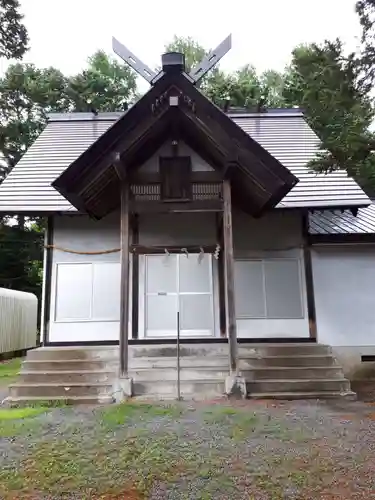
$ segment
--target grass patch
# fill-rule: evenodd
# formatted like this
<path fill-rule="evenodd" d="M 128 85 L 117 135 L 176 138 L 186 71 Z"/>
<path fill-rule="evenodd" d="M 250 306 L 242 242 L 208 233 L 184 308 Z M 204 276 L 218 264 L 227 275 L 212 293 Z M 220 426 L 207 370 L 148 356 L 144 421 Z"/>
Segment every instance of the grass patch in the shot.
<path fill-rule="evenodd" d="M 45 407 L 39 406 L 41 407 L 8 408 L 0 409 L 0 438 L 5 438 L 14 437 L 31 431 L 38 426 L 38 422 L 33 419 L 49 410 Z"/>
<path fill-rule="evenodd" d="M 21 358 L 17 358 L 9 361 L 0 362 L 0 385 L 7 385 L 11 383 L 15 379 L 16 379 L 20 371 L 22 360 Z"/>
<path fill-rule="evenodd" d="M 255 431 L 260 422 L 256 414 L 242 409 L 238 409 L 224 406 L 217 406 L 205 411 L 204 414 L 204 420 L 207 425 L 222 425 L 227 427 L 229 434 L 232 439 L 240 441 L 247 435 Z"/>
<path fill-rule="evenodd" d="M 130 420 L 138 419 L 145 420 L 150 420 L 156 417 L 168 417 L 176 419 L 180 417 L 182 413 L 182 408 L 177 405 L 162 405 L 131 402 L 125 402 L 120 404 L 110 406 L 99 412 L 100 418 L 103 424 L 110 427 L 115 427 L 121 425 Z"/>
<path fill-rule="evenodd" d="M 42 407 L 25 407 L 23 408 L 8 408 L 0 409 L 0 422 L 5 421 L 16 420 L 28 418 L 36 416 L 46 412 L 48 408 Z"/>

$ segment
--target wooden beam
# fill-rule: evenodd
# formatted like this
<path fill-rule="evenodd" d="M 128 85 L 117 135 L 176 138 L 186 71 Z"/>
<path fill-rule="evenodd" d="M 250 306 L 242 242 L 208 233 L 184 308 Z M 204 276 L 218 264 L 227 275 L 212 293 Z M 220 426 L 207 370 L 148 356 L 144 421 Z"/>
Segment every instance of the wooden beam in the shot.
<path fill-rule="evenodd" d="M 216 245 L 201 245 L 175 246 L 166 245 L 150 246 L 132 244 L 130 248 L 132 253 L 137 254 L 162 254 L 166 250 L 170 253 L 175 253 L 179 254 L 182 253 L 182 250 L 186 250 L 189 253 L 198 253 L 202 250 L 206 253 L 213 254 L 216 249 Z"/>
<path fill-rule="evenodd" d="M 229 348 L 230 368 L 232 374 L 238 375 L 238 355 L 237 336 L 234 289 L 234 258 L 233 243 L 232 220 L 231 187 L 229 180 L 224 180 L 223 185 L 223 197 L 224 203 L 223 226 L 224 254 L 225 286 L 226 321 Z"/>
<path fill-rule="evenodd" d="M 122 162 L 120 153 L 116 151 L 113 155 L 113 165 L 116 171 L 116 173 L 118 177 L 121 181 L 124 181 L 126 177 L 126 174 L 124 166 Z"/>
<path fill-rule="evenodd" d="M 120 353 L 120 377 L 125 378 L 128 376 L 128 338 L 129 308 L 129 187 L 126 180 L 121 183 L 121 207 L 120 211 L 121 231 L 121 259 L 120 282 L 120 337 L 119 341 Z"/>
<path fill-rule="evenodd" d="M 221 212 L 223 209 L 223 201 L 214 199 L 212 200 L 198 200 L 183 202 L 174 202 L 156 201 L 152 200 L 148 201 L 131 201 L 130 206 L 131 212 L 140 214 L 145 213 L 170 213 L 193 212 Z"/>
<path fill-rule="evenodd" d="M 224 177 L 219 172 L 215 171 L 193 171 L 191 174 L 192 183 L 221 183 Z M 143 173 L 136 171 L 129 175 L 130 179 L 130 183 L 135 184 L 156 184 L 161 182 L 161 178 L 158 172 Z"/>

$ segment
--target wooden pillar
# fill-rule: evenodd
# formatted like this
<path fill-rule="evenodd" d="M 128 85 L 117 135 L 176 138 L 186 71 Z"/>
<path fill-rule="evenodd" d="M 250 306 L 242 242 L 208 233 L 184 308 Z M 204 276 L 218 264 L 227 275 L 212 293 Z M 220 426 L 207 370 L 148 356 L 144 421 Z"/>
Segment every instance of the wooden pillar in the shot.
<path fill-rule="evenodd" d="M 316 341 L 317 337 L 316 312 L 315 299 L 311 253 L 311 247 L 309 239 L 309 217 L 307 212 L 302 217 L 303 250 L 304 265 L 306 286 L 306 293 L 308 314 L 310 338 Z"/>
<path fill-rule="evenodd" d="M 138 339 L 139 315 L 139 256 L 137 252 L 132 254 L 132 339 Z M 139 218 L 138 214 L 134 214 L 132 218 L 132 245 L 138 245 L 139 241 Z"/>
<path fill-rule="evenodd" d="M 238 356 L 235 306 L 234 283 L 234 258 L 233 245 L 232 222 L 231 185 L 229 180 L 224 180 L 223 185 L 223 199 L 224 203 L 223 224 L 224 258 L 225 284 L 226 323 L 226 327 L 227 331 L 229 348 L 230 364 L 230 369 L 232 374 L 238 374 Z"/>
<path fill-rule="evenodd" d="M 129 187 L 126 179 L 122 179 L 121 184 L 121 208 L 120 212 L 121 236 L 121 270 L 120 293 L 120 338 L 119 342 L 120 352 L 120 376 L 126 378 L 128 374 L 128 338 L 129 334 L 128 330 L 129 318 Z"/>

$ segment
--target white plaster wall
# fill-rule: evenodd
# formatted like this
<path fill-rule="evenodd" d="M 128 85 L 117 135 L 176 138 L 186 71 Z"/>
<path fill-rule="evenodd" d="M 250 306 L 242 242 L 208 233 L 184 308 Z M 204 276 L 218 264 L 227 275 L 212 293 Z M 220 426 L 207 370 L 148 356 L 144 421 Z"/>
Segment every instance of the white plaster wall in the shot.
<path fill-rule="evenodd" d="M 270 212 L 261 218 L 255 219 L 250 216 L 236 210 L 233 215 L 233 228 L 234 252 L 236 260 L 247 259 L 298 259 L 299 263 L 303 310 L 303 317 L 296 319 L 267 319 L 261 318 L 237 319 L 238 338 L 302 337 L 309 337 L 309 329 L 307 308 L 306 291 L 302 245 L 302 225 L 301 214 L 297 212 L 277 211 Z M 249 283 L 249 295 L 258 293 L 256 289 L 250 289 L 253 284 Z"/>
<path fill-rule="evenodd" d="M 51 288 L 51 302 L 49 332 L 49 342 L 102 341 L 119 340 L 119 310 L 120 292 L 119 283 L 112 283 L 104 278 L 106 271 L 110 271 L 111 276 L 120 274 L 120 252 L 100 255 L 81 255 L 54 249 Z M 54 218 L 54 245 L 69 250 L 84 252 L 104 251 L 120 247 L 120 225 L 118 212 L 102 220 L 96 221 L 84 216 L 58 216 Z M 58 284 L 57 276 L 59 272 L 63 274 L 66 289 L 64 292 L 66 307 L 71 308 L 76 304 L 78 310 L 86 305 L 90 297 L 92 298 L 90 305 L 91 313 L 95 299 L 103 302 L 96 307 L 102 310 L 103 318 L 99 315 L 79 318 L 59 318 L 56 296 Z M 82 266 L 89 267 L 93 278 L 91 283 L 82 279 Z M 94 290 L 94 281 L 99 290 Z M 75 274 L 73 266 L 78 266 Z M 131 320 L 128 327 L 131 333 Z M 112 306 L 118 303 L 118 308 Z"/>
<path fill-rule="evenodd" d="M 357 247 L 353 246 L 327 247 L 314 247 L 312 257 L 318 338 L 319 342 L 325 343 L 335 346 L 375 346 L 375 246 Z"/>
<path fill-rule="evenodd" d="M 102 341 L 118 340 L 119 336 L 120 298 L 119 280 L 120 272 L 120 252 L 98 255 L 82 255 L 64 252 L 56 249 L 53 253 L 50 318 L 48 338 L 49 342 Z M 186 214 L 149 214 L 140 216 L 139 225 L 139 243 L 146 245 L 178 245 L 182 247 L 189 245 L 216 244 L 216 226 L 214 214 Z M 118 214 L 113 214 L 102 220 L 96 221 L 84 216 L 62 216 L 54 218 L 54 245 L 69 250 L 87 252 L 104 251 L 120 247 L 120 223 Z M 64 299 L 64 307 L 73 308 L 78 316 L 86 307 L 92 312 L 77 319 L 59 317 L 58 311 L 61 304 L 56 299 L 58 284 L 58 272 L 63 273 L 64 284 L 68 297 Z M 215 334 L 219 335 L 219 314 L 217 272 L 217 263 L 214 259 L 214 308 Z M 92 316 L 95 299 L 99 296 L 101 308 L 109 312 L 105 317 Z M 93 277 L 100 275 L 104 281 L 82 279 L 91 273 Z M 111 275 L 109 283 L 105 278 L 106 270 Z M 132 330 L 130 314 L 129 321 L 129 337 Z M 131 309 L 132 293 L 130 286 L 130 307 Z M 87 303 L 89 296 L 93 297 L 91 304 Z M 118 283 L 112 282 L 118 275 Z M 139 315 L 144 314 L 141 309 Z M 71 266 L 77 266 L 76 270 Z M 118 305 L 117 310 L 114 304 Z"/>
<path fill-rule="evenodd" d="M 312 255 L 318 342 L 331 345 L 339 363 L 343 366 L 345 374 L 349 377 L 354 377 L 360 368 L 365 366 L 361 361 L 361 355 L 375 355 L 375 246 L 371 245 L 359 246 L 319 246 L 314 247 Z"/>
<path fill-rule="evenodd" d="M 160 214 L 141 214 L 139 217 L 139 244 L 144 245 L 179 245 L 183 246 L 192 245 L 215 245 L 217 240 L 216 233 L 215 213 L 186 213 Z"/>

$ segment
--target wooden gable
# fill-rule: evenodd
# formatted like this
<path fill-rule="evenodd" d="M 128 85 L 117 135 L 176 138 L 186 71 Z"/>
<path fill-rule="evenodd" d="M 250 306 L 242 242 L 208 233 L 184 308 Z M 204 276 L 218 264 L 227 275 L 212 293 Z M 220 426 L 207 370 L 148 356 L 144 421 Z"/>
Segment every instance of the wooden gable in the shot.
<path fill-rule="evenodd" d="M 52 185 L 77 208 L 99 219 L 120 206 L 119 168 L 122 176 L 131 178 L 145 161 L 150 158 L 165 141 L 169 137 L 184 141 L 212 166 L 223 178 L 230 178 L 233 192 L 233 202 L 252 215 L 260 215 L 264 210 L 274 207 L 290 190 L 298 181 L 294 175 L 246 133 L 196 88 L 182 72 L 166 72 L 144 96 L 133 106 L 106 132 L 74 162 L 68 168 Z"/>

